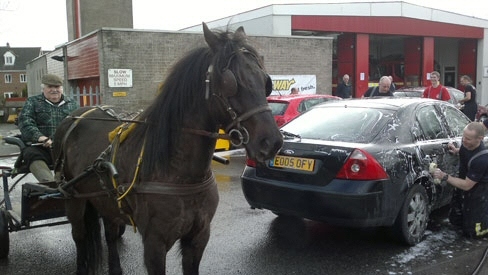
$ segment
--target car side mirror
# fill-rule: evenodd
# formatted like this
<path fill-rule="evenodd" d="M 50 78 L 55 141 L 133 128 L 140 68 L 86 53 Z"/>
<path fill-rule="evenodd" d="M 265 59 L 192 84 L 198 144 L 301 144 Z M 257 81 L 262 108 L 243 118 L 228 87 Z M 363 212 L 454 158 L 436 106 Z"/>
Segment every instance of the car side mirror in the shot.
<path fill-rule="evenodd" d="M 411 133 L 413 137 L 413 138 L 415 141 L 419 140 L 419 139 L 421 135 L 420 130 L 416 127 L 412 127 L 411 129 Z"/>

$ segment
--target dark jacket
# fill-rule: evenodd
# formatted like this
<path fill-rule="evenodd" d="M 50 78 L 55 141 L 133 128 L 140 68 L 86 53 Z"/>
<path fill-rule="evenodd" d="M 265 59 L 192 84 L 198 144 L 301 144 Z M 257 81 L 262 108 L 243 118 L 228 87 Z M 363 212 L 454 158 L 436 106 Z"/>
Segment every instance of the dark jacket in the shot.
<path fill-rule="evenodd" d="M 48 101 L 43 94 L 33 96 L 28 98 L 19 116 L 18 123 L 20 131 L 21 131 L 22 139 L 27 142 L 38 142 L 39 137 L 44 136 L 53 137 L 55 131 L 60 122 L 73 111 L 79 107 L 77 102 L 64 96 L 64 94 L 59 104 L 55 105 Z"/>

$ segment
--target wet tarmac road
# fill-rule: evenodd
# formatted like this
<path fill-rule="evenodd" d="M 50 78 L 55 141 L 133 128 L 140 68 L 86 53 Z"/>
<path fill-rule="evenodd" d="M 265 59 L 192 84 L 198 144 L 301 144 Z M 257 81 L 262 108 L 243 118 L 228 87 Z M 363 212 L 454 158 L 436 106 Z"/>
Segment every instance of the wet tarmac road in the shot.
<path fill-rule="evenodd" d="M 423 242 L 413 247 L 401 246 L 388 236 L 385 229 L 353 229 L 334 227 L 321 223 L 296 219 L 279 219 L 269 211 L 250 209 L 242 194 L 239 177 L 244 165 L 244 157 L 238 154 L 231 157 L 231 163 L 227 166 L 214 162 L 212 166 L 216 176 L 220 195 L 220 203 L 212 225 L 211 237 L 201 263 L 200 274 L 244 274 L 248 275 L 265 274 L 473 274 L 488 244 L 487 240 L 468 240 L 463 238 L 446 224 L 445 215 L 441 213 L 430 225 L 428 234 Z M 75 266 L 75 248 L 71 238 L 69 224 L 50 227 L 43 227 L 10 233 L 10 253 L 8 259 L 0 260 L 0 274 L 30 275 L 37 274 L 74 274 Z M 140 236 L 128 227 L 119 244 L 121 258 L 124 274 L 146 274 L 143 264 L 143 253 Z M 177 244 L 167 256 L 167 274 L 181 274 L 180 259 Z M 479 274 L 488 274 L 484 268 Z"/>

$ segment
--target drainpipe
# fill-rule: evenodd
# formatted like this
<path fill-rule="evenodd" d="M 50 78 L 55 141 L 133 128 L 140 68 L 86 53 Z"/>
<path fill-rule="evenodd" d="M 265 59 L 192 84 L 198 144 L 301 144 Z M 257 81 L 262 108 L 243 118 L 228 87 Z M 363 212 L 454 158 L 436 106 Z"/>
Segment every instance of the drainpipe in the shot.
<path fill-rule="evenodd" d="M 75 23 L 75 39 L 80 38 L 81 36 L 81 23 L 80 4 L 80 0 L 74 0 L 74 16 L 75 20 L 74 25 Z"/>

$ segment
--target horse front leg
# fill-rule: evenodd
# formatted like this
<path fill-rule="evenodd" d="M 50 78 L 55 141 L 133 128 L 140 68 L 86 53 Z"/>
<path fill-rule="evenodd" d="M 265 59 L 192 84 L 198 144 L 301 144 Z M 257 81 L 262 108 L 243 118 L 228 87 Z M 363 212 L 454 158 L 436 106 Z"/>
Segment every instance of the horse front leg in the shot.
<path fill-rule="evenodd" d="M 209 231 L 210 224 L 208 224 L 197 234 L 193 235 L 191 234 L 180 239 L 180 243 L 182 255 L 182 259 L 183 275 L 199 275 L 199 266 L 206 246 L 209 240 L 210 234 L 210 229 Z"/>
<path fill-rule="evenodd" d="M 147 271 L 148 275 L 157 275 L 166 274 L 166 259 L 167 249 L 166 244 L 162 243 L 161 240 L 162 239 L 158 232 L 154 229 L 155 230 L 147 230 L 143 235 L 144 257 L 144 261 Z"/>
<path fill-rule="evenodd" d="M 89 274 L 89 269 L 87 256 L 88 254 L 88 249 L 86 241 L 86 229 L 84 225 L 84 218 L 85 202 L 77 200 L 70 200 L 65 203 L 66 214 L 68 219 L 71 224 L 71 232 L 74 243 L 75 243 L 77 256 L 76 257 L 76 274 L 81 275 L 85 275 Z"/>
<path fill-rule="evenodd" d="M 103 218 L 104 225 L 105 231 L 104 230 L 105 235 L 105 239 L 107 244 L 108 253 L 108 257 L 109 275 L 122 275 L 122 270 L 120 262 L 120 259 L 117 246 L 117 241 L 120 235 L 119 232 L 120 225 L 114 222 L 113 222 L 106 218 Z"/>

